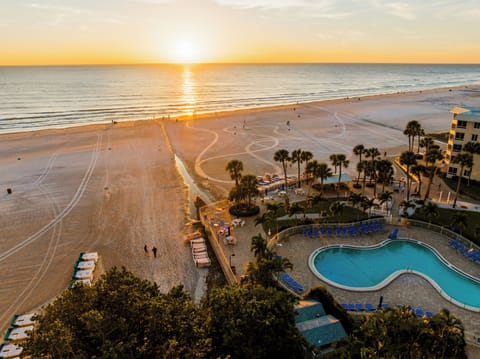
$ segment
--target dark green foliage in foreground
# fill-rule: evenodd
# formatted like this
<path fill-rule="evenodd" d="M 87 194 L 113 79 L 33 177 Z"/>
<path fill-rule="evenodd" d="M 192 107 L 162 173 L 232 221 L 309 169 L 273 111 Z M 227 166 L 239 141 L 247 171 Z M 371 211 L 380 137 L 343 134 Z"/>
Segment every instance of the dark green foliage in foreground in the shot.
<path fill-rule="evenodd" d="M 273 288 L 266 289 L 260 286 L 230 287 L 214 289 L 202 305 L 196 306 L 181 286 L 175 287 L 167 294 L 160 293 L 156 285 L 136 277 L 130 272 L 113 268 L 91 287 L 80 286 L 67 290 L 53 303 L 44 310 L 30 339 L 25 346 L 26 352 L 34 357 L 61 358 L 223 358 L 267 358 L 272 357 L 301 358 L 303 341 L 294 324 L 293 298 L 288 294 Z"/>
<path fill-rule="evenodd" d="M 27 352 L 36 357 L 47 356 L 53 358 L 89 358 L 93 357 L 112 358 L 153 358 L 170 357 L 199 358 L 206 357 L 211 348 L 210 341 L 206 335 L 201 314 L 182 287 L 175 287 L 167 294 L 161 294 L 156 285 L 136 277 L 125 269 L 119 270 L 113 268 L 92 287 L 77 287 L 68 290 L 52 304 L 45 309 L 31 338 L 26 346 Z"/>
<path fill-rule="evenodd" d="M 341 322 L 343 327 L 347 333 L 351 333 L 354 327 L 354 323 L 351 317 L 326 289 L 325 287 L 320 286 L 312 289 L 305 295 L 305 299 L 313 299 L 318 301 L 322 303 L 323 307 L 327 313 L 332 315 L 336 318 Z"/>
<path fill-rule="evenodd" d="M 461 359 L 466 358 L 465 349 L 465 343 L 463 335 L 463 327 L 460 321 L 446 309 L 441 311 L 430 319 L 417 317 L 412 311 L 405 307 L 401 309 L 397 307 L 375 312 L 364 316 L 361 324 L 344 343 L 340 343 L 334 358 L 350 358 L 423 359 L 434 359 L 438 358 Z"/>
<path fill-rule="evenodd" d="M 206 307 L 209 313 L 209 323 L 210 335 L 212 339 L 213 349 L 212 357 L 220 357 L 228 355 L 233 359 L 254 358 L 304 358 L 304 350 L 301 346 L 306 344 L 295 326 L 293 304 L 294 298 L 284 291 L 273 288 L 266 288 L 256 285 L 232 286 L 211 291 L 207 299 Z"/>

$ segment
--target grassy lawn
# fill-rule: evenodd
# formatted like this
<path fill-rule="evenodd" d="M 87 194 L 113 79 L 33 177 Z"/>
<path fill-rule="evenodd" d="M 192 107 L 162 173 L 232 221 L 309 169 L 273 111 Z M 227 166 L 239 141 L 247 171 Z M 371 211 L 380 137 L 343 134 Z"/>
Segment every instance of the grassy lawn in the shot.
<path fill-rule="evenodd" d="M 438 208 L 439 215 L 432 219 L 431 223 L 449 228 L 452 221 L 452 216 L 456 213 L 464 213 L 467 217 L 467 228 L 462 228 L 460 233 L 460 229 L 455 230 L 462 235 L 468 238 L 478 245 L 480 245 L 480 212 L 467 211 L 443 208 Z M 424 216 L 421 212 L 418 211 L 410 218 L 424 221 L 429 223 L 429 219 Z"/>
<path fill-rule="evenodd" d="M 475 200 L 480 201 L 480 183 L 475 181 L 471 181 L 469 186 L 467 186 L 467 181 L 466 179 L 462 179 L 462 183 L 460 189 L 460 194 L 462 194 L 471 198 Z M 453 193 L 455 193 L 458 181 L 458 179 L 446 178 L 442 178 L 445 183 L 449 186 Z"/>

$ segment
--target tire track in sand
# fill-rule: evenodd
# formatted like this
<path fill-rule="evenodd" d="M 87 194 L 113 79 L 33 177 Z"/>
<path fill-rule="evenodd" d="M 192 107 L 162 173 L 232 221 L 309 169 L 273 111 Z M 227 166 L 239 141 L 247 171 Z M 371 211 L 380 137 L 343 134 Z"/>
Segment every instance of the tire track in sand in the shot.
<path fill-rule="evenodd" d="M 66 216 L 73 210 L 80 200 L 85 191 L 91 177 L 95 168 L 95 166 L 99 156 L 103 134 L 97 134 L 97 143 L 92 153 L 89 165 L 76 192 L 68 205 L 53 219 L 49 223 L 16 245 L 1 254 L 0 255 L 0 262 L 1 262 L 18 252 L 23 248 L 36 240 L 46 233 L 60 222 Z"/>

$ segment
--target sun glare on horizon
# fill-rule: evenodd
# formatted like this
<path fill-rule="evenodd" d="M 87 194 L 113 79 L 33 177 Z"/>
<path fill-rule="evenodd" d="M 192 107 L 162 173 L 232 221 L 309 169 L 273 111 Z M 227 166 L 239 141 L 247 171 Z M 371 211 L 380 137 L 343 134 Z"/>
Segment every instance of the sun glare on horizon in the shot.
<path fill-rule="evenodd" d="M 197 47 L 193 43 L 189 41 L 178 41 L 175 45 L 173 52 L 171 56 L 173 62 L 182 64 L 193 63 L 199 62 L 199 51 Z"/>

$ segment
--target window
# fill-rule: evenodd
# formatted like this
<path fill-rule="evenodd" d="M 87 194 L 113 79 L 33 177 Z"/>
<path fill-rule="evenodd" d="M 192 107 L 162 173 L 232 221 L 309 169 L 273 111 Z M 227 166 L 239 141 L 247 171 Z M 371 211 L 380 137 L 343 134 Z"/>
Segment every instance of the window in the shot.
<path fill-rule="evenodd" d="M 468 121 L 458 121 L 457 124 L 457 128 L 466 128 L 467 122 Z"/>
<path fill-rule="evenodd" d="M 475 129 L 479 129 L 480 127 L 480 122 L 476 122 L 478 123 L 474 123 L 474 127 Z"/>
<path fill-rule="evenodd" d="M 456 175 L 457 173 L 457 168 L 453 167 L 449 167 L 448 172 L 449 175 Z"/>
<path fill-rule="evenodd" d="M 462 145 L 458 144 L 454 144 L 453 147 L 453 151 L 456 152 L 460 152 L 462 149 Z"/>
<path fill-rule="evenodd" d="M 455 135 L 455 140 L 463 141 L 464 139 L 465 134 L 461 132 L 457 132 Z"/>
<path fill-rule="evenodd" d="M 471 139 L 471 141 L 478 141 L 478 135 L 476 134 L 472 134 Z"/>
<path fill-rule="evenodd" d="M 463 173 L 463 176 L 468 177 L 470 174 L 471 170 L 469 169 L 465 169 Z"/>

